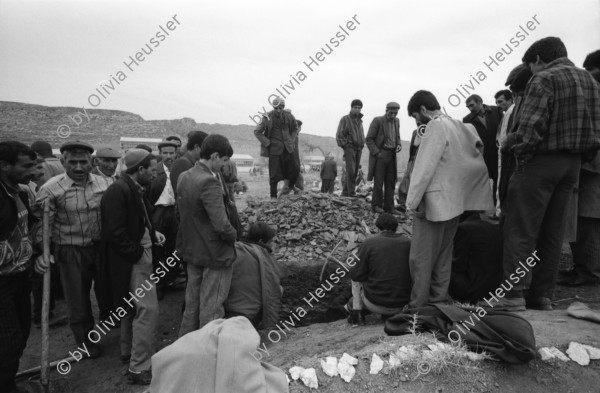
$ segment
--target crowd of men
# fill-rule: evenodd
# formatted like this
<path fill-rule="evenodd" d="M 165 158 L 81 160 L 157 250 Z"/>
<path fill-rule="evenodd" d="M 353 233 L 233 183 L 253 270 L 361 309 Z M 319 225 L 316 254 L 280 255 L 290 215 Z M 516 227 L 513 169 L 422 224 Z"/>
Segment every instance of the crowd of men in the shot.
<path fill-rule="evenodd" d="M 408 170 L 399 191 L 413 220 L 412 241 L 397 233 L 398 221 L 394 201 L 398 153 L 401 148 L 397 102 L 387 103 L 384 115 L 373 119 L 365 138 L 361 100 L 352 100 L 349 114 L 341 118 L 335 139 L 344 152 L 344 197 L 355 198 L 362 151 L 366 144 L 369 156 L 368 180 L 374 180 L 372 207 L 380 233 L 361 244 L 351 276 L 353 296 L 344 307 L 352 322 L 363 309 L 386 316 L 453 299 L 475 303 L 498 310 L 521 311 L 527 308 L 551 310 L 554 285 L 600 285 L 600 132 L 600 51 L 589 54 L 580 70 L 569 60 L 562 40 L 551 36 L 533 43 L 506 81 L 509 88 L 495 94 L 496 106 L 488 106 L 475 94 L 465 101 L 471 113 L 460 122 L 443 113 L 435 96 L 430 91 L 418 90 L 408 102 L 407 113 L 420 126 L 411 139 Z M 259 221 L 242 230 L 232 192 L 238 174 L 230 161 L 234 149 L 225 136 L 191 130 L 185 147 L 176 136 L 158 145 L 158 157 L 147 146 L 139 146 L 122 154 L 109 148 L 97 149 L 85 142 L 69 141 L 60 146 L 60 159 L 53 157 L 50 144 L 41 140 L 28 146 L 16 141 L 0 141 L 0 385 L 6 392 L 20 392 L 13 381 L 30 332 L 31 318 L 40 323 L 42 274 L 53 268 L 61 283 L 52 287 L 51 298 L 62 292 L 68 309 L 68 320 L 75 344 L 84 349 L 90 358 L 101 356 L 102 346 L 88 336 L 96 321 L 120 327 L 120 352 L 130 383 L 149 384 L 154 351 L 160 299 L 185 271 L 186 291 L 179 337 L 199 329 L 217 318 L 244 316 L 258 329 L 270 329 L 278 322 L 282 292 L 277 265 L 271 254 L 276 229 Z M 270 196 L 277 199 L 277 183 L 285 180 L 287 191 L 301 192 L 298 135 L 301 126 L 279 97 L 254 132 L 268 160 Z M 338 165 L 329 157 L 322 166 L 323 192 L 332 192 Z M 570 241 L 575 269 L 558 273 L 562 241 Z M 520 272 L 521 262 L 533 255 L 539 262 L 530 270 Z M 94 318 L 90 293 L 94 289 L 99 316 Z M 489 294 L 500 286 L 506 296 L 491 299 Z M 51 243 L 52 255 L 46 259 L 42 254 L 44 244 Z M 481 212 L 495 212 L 488 217 L 498 223 L 479 219 Z M 46 219 L 50 234 L 42 229 Z"/>

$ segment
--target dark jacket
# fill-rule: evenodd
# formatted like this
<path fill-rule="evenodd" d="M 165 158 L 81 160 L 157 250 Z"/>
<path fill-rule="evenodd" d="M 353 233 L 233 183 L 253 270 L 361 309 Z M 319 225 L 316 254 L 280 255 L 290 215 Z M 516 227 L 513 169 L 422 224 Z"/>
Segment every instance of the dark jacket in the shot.
<path fill-rule="evenodd" d="M 271 135 L 273 127 L 273 119 L 275 115 L 275 111 L 274 110 L 263 116 L 261 122 L 254 131 L 255 136 L 261 142 L 261 156 L 267 156 L 270 154 L 282 154 L 273 151 L 269 148 L 271 144 Z M 284 118 L 284 124 L 282 132 L 284 148 L 290 153 L 294 152 L 298 135 L 298 126 L 294 116 L 290 112 L 284 111 L 282 114 Z"/>
<path fill-rule="evenodd" d="M 343 149 L 351 147 L 357 150 L 363 150 L 365 143 L 365 138 L 362 119 L 363 114 L 359 114 L 356 116 L 349 114 L 342 117 L 339 123 L 336 135 L 336 140 L 339 147 Z"/>
<path fill-rule="evenodd" d="M 489 292 L 495 290 L 499 285 L 502 278 L 502 258 L 503 246 L 502 235 L 497 225 L 484 221 L 478 220 L 476 221 L 466 221 L 459 224 L 454 238 L 454 242 L 451 279 L 449 289 L 449 293 L 452 298 L 461 302 L 475 302 L 489 296 Z"/>
<path fill-rule="evenodd" d="M 128 175 L 124 175 L 109 186 L 101 200 L 101 250 L 103 263 L 106 267 L 106 272 L 115 307 L 123 304 L 123 297 L 128 298 L 130 280 L 132 267 L 142 256 L 144 249 L 140 243 L 146 229 L 145 216 L 142 203 L 144 203 L 149 214 L 150 205 L 147 199 L 140 196 L 135 183 Z M 151 222 L 148 222 L 152 243 L 156 243 L 154 230 Z"/>
<path fill-rule="evenodd" d="M 471 113 L 463 118 L 463 123 L 471 124 L 475 127 L 478 134 L 484 145 L 484 160 L 488 169 L 489 178 L 496 179 L 498 174 L 498 148 L 496 145 L 496 138 L 499 125 L 500 125 L 503 114 L 501 107 L 484 105 L 486 125 L 481 122 L 476 114 Z"/>
<path fill-rule="evenodd" d="M 352 281 L 362 282 L 365 296 L 373 304 L 384 307 L 402 307 L 409 303 L 411 290 L 411 279 L 409 265 L 409 257 L 411 241 L 403 235 L 385 231 L 364 241 L 358 252 L 358 261 L 350 272 Z"/>
<path fill-rule="evenodd" d="M 230 223 L 225 205 L 223 186 L 206 165 L 198 162 L 194 167 L 181 175 L 177 192 L 177 206 L 180 216 L 180 220 L 176 248 L 180 256 L 186 262 L 197 266 L 215 269 L 230 267 L 235 257 L 235 250 L 234 245 L 237 235 L 235 228 Z"/>
<path fill-rule="evenodd" d="M 266 245 L 248 242 L 235 242 L 237 256 L 233 264 L 233 271 L 230 290 L 228 298 L 224 304 L 226 311 L 245 316 L 251 320 L 261 320 L 261 329 L 274 329 L 278 321 L 281 307 L 281 292 L 279 270 L 276 262 L 270 253 L 270 249 Z M 244 311 L 251 309 L 257 312 L 262 311 L 261 315 L 246 315 Z"/>
<path fill-rule="evenodd" d="M 175 195 L 177 195 L 177 184 L 180 174 L 192 168 L 195 164 L 195 160 L 189 152 L 187 152 L 181 157 L 176 159 L 172 165 L 170 175 L 170 179 Z"/>
<path fill-rule="evenodd" d="M 369 169 L 367 177 L 367 180 L 373 180 L 377 159 L 377 155 L 383 147 L 385 140 L 385 136 L 384 125 L 386 121 L 386 115 L 383 116 L 375 117 L 370 125 L 367 136 L 365 141 L 370 153 L 369 158 Z M 394 120 L 396 131 L 396 145 L 401 147 L 401 143 L 399 131 L 399 120 L 396 116 Z M 393 172 L 397 173 L 397 163 L 395 155 L 394 158 L 394 163 L 396 170 Z"/>
<path fill-rule="evenodd" d="M 164 168 L 164 164 L 160 163 L 157 166 L 157 176 L 154 180 L 149 188 L 147 195 L 149 201 L 151 206 L 153 207 L 160 197 L 163 191 L 166 184 L 167 179 L 167 175 Z"/>
<path fill-rule="evenodd" d="M 320 176 L 322 180 L 335 180 L 335 179 L 337 175 L 337 164 L 335 160 L 331 159 L 327 159 L 322 163 L 321 167 Z"/>

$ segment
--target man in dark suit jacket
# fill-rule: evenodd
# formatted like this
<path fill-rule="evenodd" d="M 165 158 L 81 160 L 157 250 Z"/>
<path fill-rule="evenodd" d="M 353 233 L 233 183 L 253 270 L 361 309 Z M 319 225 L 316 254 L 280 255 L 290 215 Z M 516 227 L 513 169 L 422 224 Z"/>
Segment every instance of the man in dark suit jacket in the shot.
<path fill-rule="evenodd" d="M 183 172 L 192 168 L 200 156 L 200 148 L 204 140 L 208 134 L 202 131 L 190 131 L 188 134 L 188 140 L 185 154 L 175 160 L 171 168 L 170 180 L 174 191 L 176 194 L 178 178 Z"/>
<path fill-rule="evenodd" d="M 372 203 L 372 208 L 374 212 L 382 213 L 383 211 L 395 214 L 401 214 L 394 207 L 394 190 L 397 177 L 397 166 L 396 155 L 401 149 L 401 143 L 399 131 L 399 122 L 397 116 L 400 105 L 394 102 L 389 102 L 386 107 L 386 115 L 374 118 L 370 126 L 366 139 L 366 144 L 370 152 L 369 159 L 369 168 L 367 180 L 374 180 Z M 385 187 L 385 195 L 382 189 Z"/>
<path fill-rule="evenodd" d="M 321 170 L 320 174 L 322 181 L 321 193 L 325 193 L 326 192 L 331 194 L 334 190 L 335 179 L 337 175 L 337 164 L 332 156 L 327 156 L 321 166 Z"/>
<path fill-rule="evenodd" d="M 277 182 L 287 179 L 289 190 L 293 189 L 297 180 L 300 170 L 294 156 L 294 152 L 298 135 L 298 124 L 294 116 L 289 112 L 284 110 L 285 106 L 285 101 L 281 98 L 277 97 L 272 102 L 274 109 L 264 116 L 261 122 L 253 132 L 262 145 L 261 154 L 269 157 L 269 168 L 270 194 L 271 198 L 277 198 Z"/>
<path fill-rule="evenodd" d="M 496 194 L 498 175 L 498 147 L 496 144 L 496 136 L 503 114 L 502 108 L 495 106 L 490 106 L 483 104 L 482 99 L 479 95 L 472 95 L 467 98 L 466 106 L 472 112 L 464 118 L 462 122 L 474 125 L 478 134 L 484 145 L 484 160 L 488 169 L 488 174 L 493 183 L 493 190 L 494 206 L 496 203 Z"/>
<path fill-rule="evenodd" d="M 233 154 L 233 150 L 226 137 L 216 134 L 211 134 L 204 141 L 201 148 L 200 159 L 194 167 L 180 176 L 177 192 L 177 203 L 180 214 L 180 221 L 176 249 L 187 263 L 188 282 L 186 292 L 185 309 L 179 333 L 180 337 L 205 325 L 215 319 L 223 318 L 224 314 L 223 304 L 228 295 L 232 274 L 232 264 L 235 258 L 234 244 L 238 233 L 230 222 L 225 204 L 227 196 L 218 175 L 223 166 Z"/>
<path fill-rule="evenodd" d="M 153 245 L 162 245 L 165 240 L 164 236 L 154 229 L 149 215 L 150 205 L 145 196 L 144 187 L 149 187 L 156 174 L 156 157 L 142 149 L 130 149 L 124 157 L 127 168 L 122 177 L 109 186 L 101 201 L 101 224 L 102 254 L 107 267 L 107 272 L 115 313 L 121 317 L 121 360 L 130 362 L 127 374 L 130 383 L 146 385 L 151 382 L 151 358 L 154 353 L 155 335 L 158 319 L 158 302 L 155 285 L 158 278 L 153 271 L 152 256 Z M 124 310 L 127 315 L 121 315 L 120 309 Z M 139 288 L 144 292 L 140 296 Z"/>

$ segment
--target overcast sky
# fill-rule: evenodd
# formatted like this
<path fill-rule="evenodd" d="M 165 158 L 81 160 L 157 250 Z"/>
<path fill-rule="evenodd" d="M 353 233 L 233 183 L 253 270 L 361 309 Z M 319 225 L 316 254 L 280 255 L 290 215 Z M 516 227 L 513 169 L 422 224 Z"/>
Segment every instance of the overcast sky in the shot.
<path fill-rule="evenodd" d="M 231 124 L 254 124 L 250 117 L 263 108 L 270 109 L 269 96 L 281 92 L 287 96 L 287 106 L 304 123 L 303 132 L 334 137 L 340 117 L 347 113 L 352 99 L 361 98 L 366 130 L 374 116 L 382 115 L 387 101 L 399 101 L 402 138 L 409 139 L 415 122 L 405 113 L 408 100 L 417 89 L 431 90 L 452 117 L 461 118 L 467 113 L 464 101 L 455 89 L 468 84 L 489 104 L 493 104 L 493 94 L 502 88 L 510 70 L 519 63 L 525 51 L 535 40 L 548 36 L 558 36 L 565 42 L 571 60 L 579 67 L 588 53 L 600 48 L 600 0 L 545 1 L 305 1 L 301 2 L 269 1 L 56 1 L 0 0 L 0 100 L 46 105 L 124 110 L 138 114 L 148 120 L 190 117 L 199 122 Z M 317 64 L 306 65 L 327 43 L 333 51 Z M 511 53 L 494 65 L 490 58 L 503 48 Z M 151 53 L 136 65 L 130 59 L 143 49 Z M 107 86 L 99 86 L 112 80 L 113 90 Z"/>

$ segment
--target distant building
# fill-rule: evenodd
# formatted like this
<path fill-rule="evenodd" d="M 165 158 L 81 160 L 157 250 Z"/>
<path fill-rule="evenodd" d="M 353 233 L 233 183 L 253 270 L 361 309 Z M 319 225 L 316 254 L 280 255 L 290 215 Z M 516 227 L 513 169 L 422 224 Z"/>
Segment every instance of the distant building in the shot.
<path fill-rule="evenodd" d="M 231 161 L 235 162 L 238 168 L 242 167 L 250 168 L 254 166 L 254 159 L 251 155 L 245 154 L 233 154 L 232 158 L 231 156 Z"/>
<path fill-rule="evenodd" d="M 311 170 L 315 171 L 319 171 L 321 169 L 321 165 L 325 159 L 325 157 L 323 156 L 304 156 L 303 159 L 303 164 L 309 166 Z"/>
<path fill-rule="evenodd" d="M 120 148 L 122 153 L 124 153 L 128 150 L 131 149 L 140 144 L 143 144 L 148 146 L 153 149 L 153 153 L 158 153 L 158 144 L 162 142 L 162 139 L 158 138 L 152 138 L 130 137 L 120 137 Z"/>

